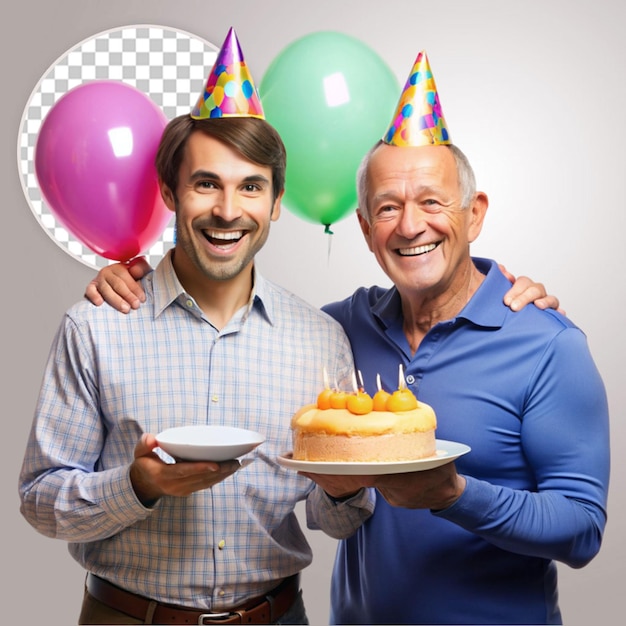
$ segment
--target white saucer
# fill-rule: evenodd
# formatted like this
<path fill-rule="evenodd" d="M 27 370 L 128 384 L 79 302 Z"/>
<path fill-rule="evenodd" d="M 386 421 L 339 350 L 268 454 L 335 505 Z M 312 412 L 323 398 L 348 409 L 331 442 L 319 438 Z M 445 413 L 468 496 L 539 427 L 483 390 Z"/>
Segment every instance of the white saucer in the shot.
<path fill-rule="evenodd" d="M 213 461 L 218 462 L 234 459 L 248 453 L 264 441 L 264 437 L 257 432 L 229 426 L 211 425 L 190 425 L 165 430 L 158 434 L 156 438 L 161 448 L 171 456 L 178 459 L 192 461 Z"/>

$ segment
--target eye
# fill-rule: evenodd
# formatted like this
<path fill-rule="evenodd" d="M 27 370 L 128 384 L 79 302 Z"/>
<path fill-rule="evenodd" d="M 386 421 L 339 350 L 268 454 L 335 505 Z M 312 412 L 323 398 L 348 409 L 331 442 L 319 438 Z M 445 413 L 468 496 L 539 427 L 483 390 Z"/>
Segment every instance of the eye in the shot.
<path fill-rule="evenodd" d="M 438 212 L 442 210 L 443 206 L 437 199 L 433 198 L 429 198 L 422 201 L 421 204 L 424 210 L 430 213 L 434 213 Z"/>
<path fill-rule="evenodd" d="M 399 212 L 399 207 L 394 205 L 386 204 L 375 208 L 373 212 L 373 218 L 377 220 L 384 220 L 391 219 Z"/>
<path fill-rule="evenodd" d="M 207 190 L 216 189 L 217 187 L 215 183 L 213 181 L 209 180 L 198 180 L 196 184 L 196 187 L 201 190 Z"/>

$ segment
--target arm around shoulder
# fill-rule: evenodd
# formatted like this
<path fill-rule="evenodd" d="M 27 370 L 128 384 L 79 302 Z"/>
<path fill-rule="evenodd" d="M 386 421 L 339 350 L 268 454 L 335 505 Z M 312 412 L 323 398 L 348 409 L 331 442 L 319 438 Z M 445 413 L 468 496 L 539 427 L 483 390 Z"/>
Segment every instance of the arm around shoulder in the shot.
<path fill-rule="evenodd" d="M 107 266 L 101 269 L 98 274 L 87 286 L 84 296 L 93 304 L 97 306 L 107 303 L 114 308 L 123 313 L 128 313 L 133 309 L 137 309 L 145 300 L 145 294 L 139 281 L 153 269 L 143 257 L 139 257 L 128 263 L 118 263 Z"/>

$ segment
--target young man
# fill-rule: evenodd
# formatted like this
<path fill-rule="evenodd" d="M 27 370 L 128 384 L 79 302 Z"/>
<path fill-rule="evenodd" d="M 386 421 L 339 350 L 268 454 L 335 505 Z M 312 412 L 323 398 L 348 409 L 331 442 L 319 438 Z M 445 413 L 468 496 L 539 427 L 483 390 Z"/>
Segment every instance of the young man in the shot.
<path fill-rule="evenodd" d="M 173 120 L 165 130 L 156 159 L 162 195 L 168 207 L 177 214 L 177 245 L 142 283 L 148 301 L 136 315 L 126 317 L 109 307 L 96 308 L 83 300 L 67 312 L 52 346 L 20 478 L 21 512 L 40 533 L 69 542 L 70 553 L 88 572 L 80 624 L 185 623 L 307 623 L 297 574 L 311 562 L 311 551 L 295 519 L 294 506 L 308 497 L 315 485 L 278 465 L 275 458 L 291 448 L 289 425 L 292 414 L 319 390 L 324 366 L 347 385 L 353 370 L 350 347 L 340 326 L 325 314 L 263 278 L 255 269 L 254 256 L 266 242 L 271 222 L 278 218 L 284 185 L 285 148 L 278 134 L 267 122 L 247 110 L 235 116 L 185 115 Z M 239 469 L 239 462 L 165 462 L 157 452 L 155 434 L 169 427 L 205 423 L 231 425 L 259 431 L 266 439 L 253 453 L 254 462 Z M 231 30 L 215 67 L 232 67 L 223 57 L 239 47 Z M 344 518 L 348 527 L 359 525 L 364 513 L 358 510 Z"/>

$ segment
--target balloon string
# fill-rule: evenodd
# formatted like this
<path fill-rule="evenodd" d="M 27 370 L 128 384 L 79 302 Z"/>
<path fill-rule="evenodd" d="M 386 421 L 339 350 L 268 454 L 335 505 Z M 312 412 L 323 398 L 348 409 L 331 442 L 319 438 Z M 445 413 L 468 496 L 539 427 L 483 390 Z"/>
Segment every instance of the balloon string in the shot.
<path fill-rule="evenodd" d="M 331 243 L 332 245 L 332 235 L 334 234 L 330 227 L 332 225 L 328 224 L 325 224 L 325 228 L 324 232 L 329 235 L 328 236 L 328 240 L 327 261 L 328 265 L 330 265 Z"/>

